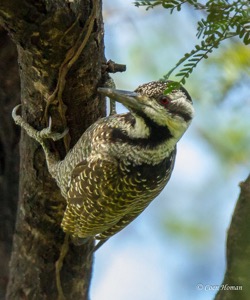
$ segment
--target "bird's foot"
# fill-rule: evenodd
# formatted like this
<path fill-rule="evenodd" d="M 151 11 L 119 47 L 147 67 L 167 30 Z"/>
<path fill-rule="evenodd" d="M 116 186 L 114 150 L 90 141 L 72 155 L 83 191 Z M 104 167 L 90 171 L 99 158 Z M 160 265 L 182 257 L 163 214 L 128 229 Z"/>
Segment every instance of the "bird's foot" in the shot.
<path fill-rule="evenodd" d="M 53 139 L 51 140 L 56 141 L 62 139 L 68 132 L 68 128 L 67 128 L 61 133 L 56 132 L 52 132 L 52 120 L 50 116 L 49 120 L 49 124 L 47 128 L 42 129 L 39 133 L 40 138 L 43 139 Z"/>
<path fill-rule="evenodd" d="M 68 132 L 68 128 L 65 129 L 63 133 L 52 132 L 52 121 L 50 117 L 49 122 L 49 126 L 40 131 L 39 131 L 35 129 L 24 120 L 18 113 L 18 111 L 21 106 L 21 104 L 19 104 L 13 109 L 12 113 L 12 117 L 17 125 L 18 125 L 24 129 L 29 136 L 33 138 L 38 142 L 41 144 L 43 140 L 47 139 L 51 139 L 55 141 L 56 141 L 63 138 Z"/>

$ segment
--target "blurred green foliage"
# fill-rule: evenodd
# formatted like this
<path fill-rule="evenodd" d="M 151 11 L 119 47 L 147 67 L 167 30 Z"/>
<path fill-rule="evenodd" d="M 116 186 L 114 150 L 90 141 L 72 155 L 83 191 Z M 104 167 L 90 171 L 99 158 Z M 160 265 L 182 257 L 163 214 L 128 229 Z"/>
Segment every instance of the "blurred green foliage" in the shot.
<path fill-rule="evenodd" d="M 211 147 L 217 155 L 222 164 L 227 171 L 230 169 L 234 170 L 234 166 L 241 165 L 250 166 L 250 100 L 249 89 L 245 87 L 250 86 L 250 52 L 248 48 L 238 41 L 232 41 L 223 47 L 209 59 L 204 66 L 208 75 L 212 73 L 216 75 L 210 77 L 209 82 L 205 83 L 204 89 L 209 89 L 210 97 L 207 97 L 206 103 L 201 104 L 201 110 L 203 113 L 203 122 L 199 122 L 198 131 L 200 135 Z M 196 98 L 203 98 L 202 89 L 197 89 L 196 94 Z"/>
<path fill-rule="evenodd" d="M 241 84 L 246 83 L 249 81 L 250 71 L 250 49 L 238 41 L 232 40 L 226 47 L 222 47 L 218 53 L 214 56 L 213 56 L 207 61 L 208 65 L 212 66 L 217 69 L 218 73 L 223 74 L 218 82 L 218 86 L 220 87 L 220 94 L 222 99 L 226 97 L 234 87 L 236 87 Z"/>
<path fill-rule="evenodd" d="M 127 232 L 137 243 L 132 252 L 140 245 L 139 256 L 146 252 L 159 253 L 160 268 L 157 264 L 156 281 L 163 281 L 168 290 L 168 295 L 160 289 L 161 296 L 156 299 L 212 299 L 216 291 L 202 293 L 194 288 L 198 282 L 221 284 L 225 266 L 225 247 L 226 229 L 228 228 L 239 190 L 238 183 L 244 178 L 248 171 L 250 152 L 250 80 L 249 75 L 250 51 L 237 36 L 224 41 L 206 60 L 202 60 L 186 82 L 185 87 L 192 97 L 196 113 L 191 126 L 179 144 L 176 165 L 171 180 L 166 189 L 137 222 L 132 224 Z M 128 64 L 126 73 L 112 75 L 119 89 L 132 89 L 143 83 L 158 79 L 175 65 L 184 54 L 194 47 L 197 42 L 197 22 L 202 18 L 206 19 L 208 12 L 194 9 L 189 5 L 181 5 L 181 12 L 170 14 L 160 6 L 148 10 L 135 8 L 130 2 L 121 0 L 105 0 L 106 53 L 108 57 L 118 62 Z M 148 275 L 144 271 L 133 283 L 138 291 L 138 281 L 142 280 L 142 286 L 145 287 L 145 276 L 149 279 L 155 266 L 155 262 Z M 112 299 L 131 299 L 126 293 L 134 288 L 123 289 L 121 295 Z M 146 288 L 144 295 L 135 299 L 153 299 Z M 141 234 L 146 236 L 145 240 L 150 242 L 146 245 L 138 242 Z M 202 3 L 231 3 L 232 1 L 202 1 Z M 111 282 L 117 280 L 117 270 L 115 270 Z M 121 232 L 119 243 L 119 248 L 124 241 Z M 175 0 L 170 2 L 187 3 L 191 2 Z M 156 4 L 164 1 L 143 1 Z M 109 260 L 108 270 L 113 268 Z M 124 279 L 115 284 L 124 284 Z M 109 295 L 101 298 L 111 299 Z M 174 81 L 179 77 L 171 76 Z M 137 267 L 133 262 L 132 270 Z M 103 277 L 99 280 L 103 285 Z M 124 262 L 124 255 L 120 258 Z M 145 265 L 150 264 L 149 259 Z"/>
<path fill-rule="evenodd" d="M 226 175 L 231 174 L 239 167 L 247 168 L 250 160 L 250 99 L 249 95 L 250 80 L 249 76 L 250 56 L 250 50 L 237 36 L 227 40 L 205 60 L 201 61 L 186 83 L 186 87 L 193 99 L 196 113 L 192 126 L 196 136 L 196 141 L 205 142 L 211 149 L 218 162 L 218 177 L 222 178 Z M 120 40 L 122 44 L 115 51 L 120 55 L 122 48 L 128 65 L 127 73 L 118 77 L 118 85 L 130 84 L 135 88 L 139 77 L 144 82 L 160 78 L 162 74 L 172 67 L 190 44 L 195 43 L 196 24 L 200 17 L 206 15 L 205 11 L 193 11 L 189 5 L 180 13 L 166 17 L 165 10 L 159 8 L 146 12 L 140 9 L 140 14 L 133 19 L 133 13 L 131 9 L 126 12 L 124 3 L 124 10 L 119 12 L 120 16 L 117 22 L 123 19 L 128 23 L 127 30 L 129 41 Z M 203 240 L 208 238 L 210 233 L 206 227 L 200 228 L 195 220 L 191 222 L 180 218 L 176 215 L 173 220 L 164 222 L 166 228 L 177 235 L 188 236 L 192 239 Z M 207 190 L 212 190 L 217 188 L 208 184 Z M 118 13 L 112 5 L 114 17 Z M 172 76 L 173 81 L 179 78 Z M 196 197 L 195 193 L 192 197 Z"/>
<path fill-rule="evenodd" d="M 214 50 L 218 48 L 223 41 L 237 37 L 247 46 L 250 42 L 250 12 L 249 1 L 239 0 L 241 1 L 229 1 L 225 0 L 215 1 L 210 0 L 205 2 L 204 4 L 195 0 L 162 0 L 158 1 L 154 0 L 149 0 L 145 1 L 135 1 L 135 7 L 146 6 L 146 9 L 153 8 L 160 5 L 164 8 L 170 10 L 171 14 L 174 10 L 181 11 L 184 4 L 188 4 L 192 8 L 201 12 L 200 17 L 197 23 L 197 38 L 201 40 L 200 43 L 195 45 L 191 51 L 187 53 L 178 61 L 174 67 L 167 72 L 163 79 L 168 79 L 177 69 L 181 69 L 174 75 L 179 78 L 178 82 L 169 85 L 165 92 L 168 93 L 175 88 L 178 88 L 179 84 L 185 84 L 186 80 L 202 60 L 208 58 Z"/>
<path fill-rule="evenodd" d="M 205 223 L 199 226 L 197 226 L 197 221 L 184 220 L 176 217 L 172 217 L 174 218 L 169 218 L 165 219 L 163 224 L 165 228 L 168 232 L 176 237 L 177 236 L 181 239 L 185 239 L 196 248 L 199 244 L 200 245 L 204 247 L 207 247 L 212 237 L 212 232 L 211 227 L 210 227 Z"/>

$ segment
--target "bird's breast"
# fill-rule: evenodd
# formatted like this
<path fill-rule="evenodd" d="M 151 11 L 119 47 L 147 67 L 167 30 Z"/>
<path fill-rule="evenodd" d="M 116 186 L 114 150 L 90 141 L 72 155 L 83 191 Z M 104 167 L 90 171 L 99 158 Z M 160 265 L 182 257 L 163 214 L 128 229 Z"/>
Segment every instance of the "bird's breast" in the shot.
<path fill-rule="evenodd" d="M 159 164 L 154 165 L 146 163 L 137 164 L 132 161 L 126 160 L 128 161 L 121 161 L 118 166 L 119 166 L 120 180 L 120 184 L 125 190 L 129 188 L 140 193 L 141 194 L 150 195 L 151 191 L 153 193 L 157 192 L 157 194 L 160 192 L 167 182 L 171 174 L 173 168 L 175 155 L 172 155 L 162 160 Z"/>

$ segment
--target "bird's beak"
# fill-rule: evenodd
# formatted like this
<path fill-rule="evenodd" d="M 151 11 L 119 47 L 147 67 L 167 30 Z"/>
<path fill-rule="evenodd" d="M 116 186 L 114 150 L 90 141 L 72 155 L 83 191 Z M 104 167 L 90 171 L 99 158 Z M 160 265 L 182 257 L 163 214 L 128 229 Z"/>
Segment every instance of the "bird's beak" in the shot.
<path fill-rule="evenodd" d="M 109 88 L 98 88 L 98 92 L 118 102 L 119 102 L 129 109 L 133 109 L 137 110 L 137 109 L 141 110 L 142 106 L 141 95 L 140 95 L 137 93 L 128 91 L 120 90 Z"/>

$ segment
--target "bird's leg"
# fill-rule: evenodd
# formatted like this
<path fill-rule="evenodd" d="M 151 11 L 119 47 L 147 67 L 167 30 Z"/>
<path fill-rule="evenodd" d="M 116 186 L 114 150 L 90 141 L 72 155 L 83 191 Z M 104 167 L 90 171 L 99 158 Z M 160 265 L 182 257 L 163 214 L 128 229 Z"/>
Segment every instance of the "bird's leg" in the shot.
<path fill-rule="evenodd" d="M 46 142 L 46 139 L 51 139 L 55 141 L 61 139 L 67 134 L 68 130 L 69 129 L 65 129 L 63 133 L 53 132 L 52 131 L 52 126 L 51 117 L 49 121 L 49 126 L 40 131 L 37 130 L 27 123 L 21 116 L 17 114 L 18 110 L 21 106 L 22 105 L 19 105 L 14 108 L 12 112 L 12 116 L 16 124 L 23 128 L 29 136 L 37 141 L 42 147 L 44 151 L 49 172 L 53 178 L 56 178 L 57 174 L 57 170 L 58 164 L 60 161 L 58 154 L 51 151 L 50 148 Z"/>
<path fill-rule="evenodd" d="M 49 122 L 49 126 L 40 131 L 36 130 L 30 125 L 18 114 L 18 110 L 21 106 L 20 104 L 14 108 L 12 112 L 12 116 L 16 124 L 25 130 L 28 135 L 42 145 L 44 152 L 45 152 L 48 169 L 53 177 L 53 172 L 54 168 L 53 167 L 57 161 L 56 157 L 51 153 L 44 140 L 49 138 L 55 141 L 61 139 L 67 134 L 68 130 L 67 128 L 63 133 L 52 132 L 52 122 L 50 117 Z M 63 263 L 64 258 L 68 251 L 68 234 L 66 234 L 64 242 L 60 252 L 60 256 L 55 265 L 56 273 L 56 282 L 58 293 L 58 300 L 66 300 L 63 294 L 60 277 L 60 273 Z"/>
<path fill-rule="evenodd" d="M 51 139 L 55 141 L 62 139 L 67 133 L 68 132 L 68 128 L 63 131 L 65 132 L 60 133 L 56 132 L 52 132 L 52 122 L 50 117 L 49 120 L 49 126 L 39 131 L 35 129 L 30 125 L 19 115 L 18 114 L 18 110 L 21 106 L 21 104 L 19 104 L 13 109 L 12 113 L 12 117 L 16 124 L 18 125 L 25 130 L 28 135 L 42 145 L 43 145 L 43 140 L 47 139 Z"/>
<path fill-rule="evenodd" d="M 42 139 L 53 139 L 51 140 L 56 141 L 62 139 L 68 132 L 68 128 L 67 128 L 61 133 L 56 132 L 52 132 L 52 120 L 50 116 L 49 120 L 49 124 L 48 127 L 41 130 L 39 134 Z"/>

